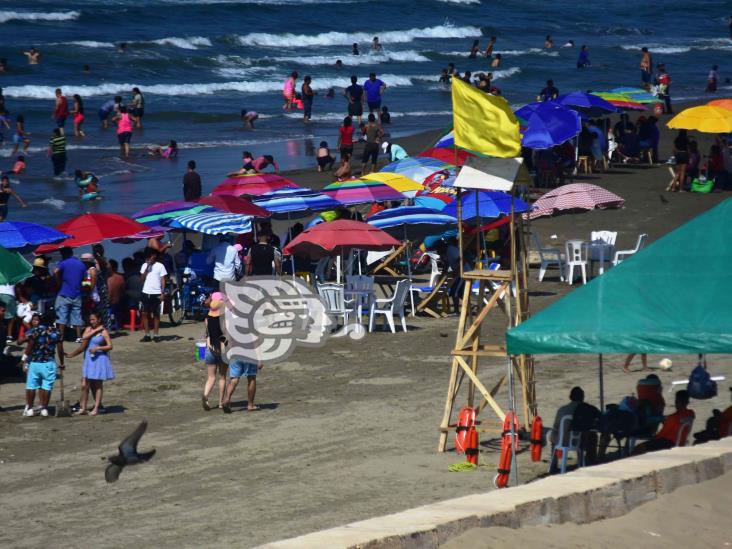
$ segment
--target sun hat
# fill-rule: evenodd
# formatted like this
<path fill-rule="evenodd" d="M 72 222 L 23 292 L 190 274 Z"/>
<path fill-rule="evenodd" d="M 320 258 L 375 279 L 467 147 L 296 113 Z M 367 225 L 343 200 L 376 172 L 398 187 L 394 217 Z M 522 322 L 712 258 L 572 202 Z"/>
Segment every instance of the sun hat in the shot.
<path fill-rule="evenodd" d="M 209 309 L 208 316 L 213 317 L 219 317 L 221 314 L 222 307 L 224 303 L 224 295 L 220 292 L 213 292 L 211 295 L 211 300 L 209 305 Z"/>
<path fill-rule="evenodd" d="M 46 268 L 46 264 L 44 259 L 42 257 L 38 257 L 34 259 L 33 263 L 33 267 L 35 267 Z"/>
<path fill-rule="evenodd" d="M 94 256 L 90 253 L 85 253 L 80 256 L 81 261 L 94 261 Z"/>

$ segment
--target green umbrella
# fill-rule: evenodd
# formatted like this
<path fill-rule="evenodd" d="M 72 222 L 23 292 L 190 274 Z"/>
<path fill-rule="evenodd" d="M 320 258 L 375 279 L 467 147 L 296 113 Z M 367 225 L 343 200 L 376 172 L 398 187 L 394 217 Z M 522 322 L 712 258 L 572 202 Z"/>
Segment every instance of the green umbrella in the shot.
<path fill-rule="evenodd" d="M 17 252 L 8 250 L 4 248 L 0 247 L 0 284 L 16 284 L 29 277 L 32 276 L 32 266 Z"/>

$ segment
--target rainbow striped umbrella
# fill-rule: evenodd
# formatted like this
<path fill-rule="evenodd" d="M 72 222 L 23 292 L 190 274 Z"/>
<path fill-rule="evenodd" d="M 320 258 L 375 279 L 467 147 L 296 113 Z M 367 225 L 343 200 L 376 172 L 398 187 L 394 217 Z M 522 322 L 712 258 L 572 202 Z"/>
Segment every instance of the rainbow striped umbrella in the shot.
<path fill-rule="evenodd" d="M 618 93 L 628 97 L 633 101 L 644 104 L 653 103 L 663 103 L 661 99 L 645 90 L 640 88 L 626 87 L 618 87 L 610 90 L 610 93 Z"/>
<path fill-rule="evenodd" d="M 397 201 L 401 201 L 405 199 L 405 195 L 386 184 L 376 181 L 372 181 L 361 179 L 354 179 L 345 181 L 332 183 L 324 188 L 323 192 L 332 198 L 345 205 L 360 204 L 374 202 Z"/>
<path fill-rule="evenodd" d="M 600 97 L 612 105 L 619 108 L 627 110 L 646 110 L 646 107 L 641 103 L 632 99 L 631 97 L 620 93 L 604 92 L 594 92 L 591 94 Z"/>
<path fill-rule="evenodd" d="M 380 171 L 363 176 L 359 179 L 366 182 L 375 182 L 385 184 L 408 197 L 413 197 L 416 193 L 424 188 L 423 185 L 401 174 L 391 173 L 384 171 Z"/>

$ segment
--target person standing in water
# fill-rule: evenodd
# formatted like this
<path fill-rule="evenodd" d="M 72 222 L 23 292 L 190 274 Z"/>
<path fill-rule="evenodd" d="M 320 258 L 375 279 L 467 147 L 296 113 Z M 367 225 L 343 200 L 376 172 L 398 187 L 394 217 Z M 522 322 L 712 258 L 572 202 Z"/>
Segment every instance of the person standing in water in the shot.
<path fill-rule="evenodd" d="M 298 76 L 297 71 L 293 71 L 289 77 L 286 80 L 283 87 L 283 93 L 284 103 L 283 108 L 286 112 L 290 112 L 292 107 L 292 103 L 295 98 L 295 93 L 296 83 Z"/>
<path fill-rule="evenodd" d="M 73 97 L 74 104 L 73 109 L 71 113 L 73 117 L 74 133 L 75 137 L 84 137 L 85 135 L 81 128 L 81 126 L 85 119 L 84 114 L 84 109 L 83 102 L 79 94 L 74 94 Z"/>
<path fill-rule="evenodd" d="M 487 58 L 491 58 L 493 54 L 493 51 L 496 40 L 496 36 L 491 36 L 491 37 L 486 47 L 486 49 L 484 55 Z"/>
<path fill-rule="evenodd" d="M 649 90 L 651 86 L 652 80 L 652 67 L 653 67 L 651 55 L 647 47 L 641 47 L 641 60 L 640 62 L 641 78 L 642 87 L 647 90 Z"/>
<path fill-rule="evenodd" d="M 68 102 L 61 89 L 57 88 L 55 91 L 55 105 L 52 117 L 55 121 L 57 126 L 60 130 L 62 135 L 64 134 L 64 128 L 66 120 L 69 114 Z"/>
<path fill-rule="evenodd" d="M 353 43 L 352 46 L 352 55 L 356 55 L 356 56 L 360 55 L 360 53 L 358 43 Z"/>
<path fill-rule="evenodd" d="M 386 84 L 381 80 L 376 78 L 376 73 L 371 72 L 369 78 L 364 84 L 363 88 L 366 94 L 366 100 L 368 104 L 370 114 L 376 113 L 380 118 L 381 104 L 382 96 L 386 88 Z"/>
<path fill-rule="evenodd" d="M 471 59 L 476 59 L 479 51 L 480 49 L 479 44 L 479 40 L 474 40 L 474 41 L 469 54 L 468 58 Z"/>
<path fill-rule="evenodd" d="M 31 142 L 29 138 L 30 133 L 25 131 L 24 122 L 24 116 L 20 114 L 16 118 L 16 125 L 15 132 L 13 136 L 13 140 L 14 146 L 11 156 L 14 156 L 18 151 L 20 144 L 22 143 L 24 147 L 24 152 L 28 152 L 27 151 Z"/>
<path fill-rule="evenodd" d="M 358 80 L 357 76 L 353 75 L 351 77 L 351 86 L 347 87 L 344 92 L 344 96 L 348 99 L 348 115 L 351 117 L 356 117 L 360 125 L 362 120 L 364 100 L 364 91 L 363 87 L 357 84 Z"/>
<path fill-rule="evenodd" d="M 129 156 L 131 136 L 132 134 L 132 121 L 127 111 L 126 107 L 122 106 L 118 115 L 116 115 L 113 119 L 117 124 L 117 135 L 120 148 L 120 155 L 123 160 L 126 160 Z"/>
<path fill-rule="evenodd" d="M 310 85 L 312 80 L 308 74 L 304 78 L 301 90 L 304 114 L 303 115 L 303 122 L 307 124 L 311 121 L 312 113 L 312 108 L 314 97 L 316 94 Z"/>
<path fill-rule="evenodd" d="M 133 95 L 131 109 L 132 109 L 131 113 L 134 118 L 136 128 L 142 129 L 142 119 L 144 115 L 145 106 L 145 102 L 144 97 L 139 88 L 140 87 L 135 87 L 132 89 Z"/>
<path fill-rule="evenodd" d="M 717 85 L 719 76 L 718 73 L 718 65 L 714 65 L 710 71 L 708 76 L 706 90 L 704 90 L 708 93 L 713 93 L 717 92 Z"/>
<path fill-rule="evenodd" d="M 579 54 L 577 62 L 577 68 L 586 68 L 592 66 L 589 58 L 589 53 L 588 49 L 586 45 L 582 45 Z"/>
<path fill-rule="evenodd" d="M 18 193 L 13 190 L 10 185 L 10 181 L 8 175 L 3 175 L 0 179 L 0 221 L 4 221 L 7 217 L 8 213 L 8 206 L 9 198 L 12 196 L 18 201 L 22 208 L 26 208 L 27 204 Z"/>
<path fill-rule="evenodd" d="M 66 151 L 66 140 L 60 128 L 54 128 L 52 136 L 49 142 L 48 154 L 51 158 L 53 166 L 54 174 L 57 177 L 65 171 L 67 158 Z"/>
<path fill-rule="evenodd" d="M 382 53 L 383 49 L 382 45 L 379 40 L 379 39 L 376 35 L 373 39 L 371 47 L 372 53 Z"/>
<path fill-rule="evenodd" d="M 554 42 L 551 36 L 552 35 L 547 35 L 545 39 L 544 48 L 545 49 L 552 49 L 554 46 Z"/>

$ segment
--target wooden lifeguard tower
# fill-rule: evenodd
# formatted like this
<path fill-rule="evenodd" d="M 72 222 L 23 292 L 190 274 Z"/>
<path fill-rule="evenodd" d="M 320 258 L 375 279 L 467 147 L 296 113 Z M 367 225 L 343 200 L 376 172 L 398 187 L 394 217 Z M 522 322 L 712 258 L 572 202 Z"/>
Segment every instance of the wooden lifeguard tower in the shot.
<path fill-rule="evenodd" d="M 489 158 L 476 161 L 477 170 L 466 163 L 454 185 L 458 188 L 458 233 L 460 241 L 461 277 L 465 281 L 455 343 L 451 355 L 451 368 L 443 416 L 440 425 L 438 452 L 445 452 L 448 435 L 456 427 L 452 422 L 453 411 L 463 389 L 465 405 L 475 408 L 478 416 L 488 406 L 498 421 L 478 420 L 477 431 L 500 433 L 506 413 L 494 397 L 507 381 L 509 368 L 513 369 L 520 388 L 521 398 L 521 422 L 526 429 L 537 412 L 533 357 L 525 355 L 507 357 L 505 345 L 505 330 L 518 325 L 529 317 L 528 272 L 527 247 L 528 225 L 512 206 L 509 221 L 510 269 L 491 270 L 479 260 L 473 270 L 463 271 L 462 213 L 461 200 L 464 193 L 485 189 L 510 191 L 515 196 L 514 184 L 522 173 L 521 158 Z M 490 334 L 485 319 L 500 312 L 505 320 L 505 328 Z M 504 359 L 505 363 L 499 367 L 485 363 L 491 358 Z M 484 257 L 478 237 L 478 258 Z"/>

